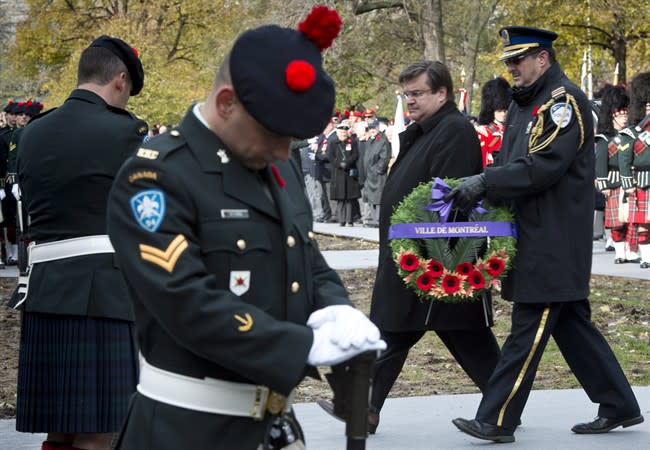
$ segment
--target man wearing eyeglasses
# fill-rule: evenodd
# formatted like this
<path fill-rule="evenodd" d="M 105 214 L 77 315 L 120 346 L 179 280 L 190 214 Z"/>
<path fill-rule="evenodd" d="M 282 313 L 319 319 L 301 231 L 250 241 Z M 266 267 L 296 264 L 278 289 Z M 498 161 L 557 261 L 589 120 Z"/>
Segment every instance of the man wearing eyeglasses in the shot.
<path fill-rule="evenodd" d="M 481 174 L 470 177 L 448 195 L 463 209 L 471 208 L 483 195 L 493 202 L 506 202 L 512 205 L 519 231 L 517 251 L 512 270 L 503 284 L 502 297 L 513 302 L 511 331 L 502 349 L 502 355 L 485 389 L 474 420 L 457 418 L 452 422 L 463 432 L 477 438 L 497 442 L 514 442 L 514 434 L 533 384 L 539 362 L 550 337 L 554 339 L 572 371 L 591 400 L 600 405 L 594 421 L 573 425 L 572 432 L 579 434 L 605 433 L 620 426 L 624 428 L 644 422 L 635 396 L 608 343 L 591 321 L 588 297 L 592 258 L 594 154 L 594 135 L 590 105 L 585 95 L 567 78 L 556 61 L 552 43 L 558 36 L 555 32 L 525 27 L 505 27 L 500 32 L 503 42 L 503 60 L 514 81 L 513 102 L 510 107 L 500 154 L 495 165 L 489 166 Z"/>
<path fill-rule="evenodd" d="M 421 302 L 415 293 L 407 287 L 397 273 L 388 241 L 388 230 L 393 209 L 419 184 L 435 177 L 464 177 L 482 171 L 482 159 L 479 141 L 473 127 L 455 106 L 453 84 L 448 68 L 440 61 L 417 61 L 400 74 L 399 80 L 413 124 L 400 134 L 400 151 L 386 181 L 381 198 L 379 217 L 380 253 L 371 309 L 371 319 L 379 328 L 389 347 L 377 360 L 369 415 L 370 430 L 373 434 L 379 422 L 379 411 L 402 368 L 411 347 L 417 343 L 426 331 L 434 330 L 479 389 L 484 387 L 499 357 L 499 346 L 490 328 L 492 324 L 491 305 L 489 296 L 478 302 L 456 304 Z"/>

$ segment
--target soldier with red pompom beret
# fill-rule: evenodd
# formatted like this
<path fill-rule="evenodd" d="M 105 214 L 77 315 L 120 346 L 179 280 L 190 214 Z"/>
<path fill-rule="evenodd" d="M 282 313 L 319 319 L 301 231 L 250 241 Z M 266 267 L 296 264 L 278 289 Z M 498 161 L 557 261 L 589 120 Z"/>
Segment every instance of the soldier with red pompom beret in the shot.
<path fill-rule="evenodd" d="M 366 351 L 385 348 L 377 329 L 363 313 L 353 308 L 337 274 L 326 263 L 314 239 L 312 213 L 304 189 L 302 173 L 290 155 L 290 140 L 314 137 L 325 128 L 334 109 L 334 83 L 323 69 L 321 51 L 330 46 L 342 26 L 337 12 L 320 5 L 294 30 L 270 24 L 241 33 L 219 68 L 212 89 L 204 101 L 191 106 L 178 127 L 146 142 L 120 170 L 109 199 L 108 227 L 118 260 L 133 294 L 141 356 L 140 383 L 116 449 L 167 450 L 259 449 L 304 448 L 303 435 L 291 408 L 292 392 L 306 374 L 314 374 L 315 366 L 337 364 Z"/>

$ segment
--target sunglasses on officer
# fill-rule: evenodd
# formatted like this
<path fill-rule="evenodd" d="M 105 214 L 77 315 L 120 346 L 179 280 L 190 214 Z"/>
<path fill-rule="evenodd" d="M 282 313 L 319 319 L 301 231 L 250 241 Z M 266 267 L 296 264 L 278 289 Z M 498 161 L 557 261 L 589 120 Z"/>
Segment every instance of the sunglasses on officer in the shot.
<path fill-rule="evenodd" d="M 539 54 L 542 50 L 536 50 L 514 56 L 503 61 L 506 66 L 509 65 L 518 65 L 525 59 L 530 56 L 535 56 Z"/>

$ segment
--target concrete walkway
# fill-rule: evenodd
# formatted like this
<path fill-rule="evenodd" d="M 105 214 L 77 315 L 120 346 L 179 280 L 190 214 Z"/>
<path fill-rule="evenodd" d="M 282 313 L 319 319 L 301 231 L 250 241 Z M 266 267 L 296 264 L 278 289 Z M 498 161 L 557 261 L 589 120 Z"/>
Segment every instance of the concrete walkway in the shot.
<path fill-rule="evenodd" d="M 532 391 L 522 418 L 522 425 L 515 434 L 516 442 L 502 447 L 506 449 L 554 450 L 650 450 L 650 387 L 635 387 L 635 391 L 646 420 L 643 424 L 626 429 L 619 429 L 603 435 L 576 435 L 569 430 L 576 423 L 591 420 L 596 414 L 596 406 L 592 404 L 582 390 Z M 388 399 L 381 413 L 381 421 L 376 435 L 369 436 L 365 446 L 369 450 L 397 450 L 476 449 L 492 445 L 487 441 L 477 440 L 459 432 L 450 421 L 457 417 L 472 418 L 480 400 L 480 394 L 463 394 Z M 295 404 L 296 413 L 305 433 L 309 450 L 339 450 L 346 448 L 345 425 L 325 413 L 314 403 Z M 0 425 L 0 450 L 39 449 L 44 436 L 14 432 L 14 420 L 1 420 Z"/>

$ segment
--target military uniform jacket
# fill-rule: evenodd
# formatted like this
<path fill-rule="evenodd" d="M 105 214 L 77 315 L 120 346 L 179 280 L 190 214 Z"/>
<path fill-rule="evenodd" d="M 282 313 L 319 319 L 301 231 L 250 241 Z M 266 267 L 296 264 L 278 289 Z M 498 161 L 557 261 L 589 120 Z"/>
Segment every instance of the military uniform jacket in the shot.
<path fill-rule="evenodd" d="M 90 91 L 75 89 L 62 106 L 29 123 L 22 133 L 18 158 L 18 176 L 24 204 L 31 218 L 30 237 L 37 244 L 84 236 L 107 234 L 106 225 L 106 206 L 110 187 L 120 166 L 135 150 L 146 133 L 146 124 L 126 111 L 109 106 L 98 96 Z M 25 306 L 25 311 L 78 315 L 133 320 L 133 311 L 125 282 L 116 265 L 112 254 L 96 254 L 63 259 L 34 265 L 30 276 L 29 291 Z"/>
<path fill-rule="evenodd" d="M 647 115 L 637 126 L 631 126 L 622 131 L 622 141 L 619 147 L 620 157 L 620 168 L 623 187 L 627 189 L 634 187 L 646 189 L 650 186 L 650 115 Z"/>
<path fill-rule="evenodd" d="M 454 102 L 447 102 L 438 112 L 421 124 L 415 122 L 400 134 L 400 152 L 389 173 L 380 203 L 380 222 L 379 227 L 380 243 L 378 269 L 372 299 L 370 319 L 381 329 L 386 331 L 445 330 L 468 329 L 484 327 L 492 323 L 485 314 L 482 303 L 451 304 L 439 302 L 423 302 L 399 277 L 387 237 L 391 216 L 395 207 L 420 183 L 430 181 L 435 177 L 445 177 L 458 178 L 478 173 L 482 170 L 481 152 L 476 132 L 470 123 L 458 110 Z M 431 304 L 431 312 L 428 323 L 425 322 Z"/>
<path fill-rule="evenodd" d="M 312 311 L 334 304 L 350 304 L 338 275 L 325 262 L 312 233 L 312 213 L 301 182 L 302 175 L 293 161 L 277 162 L 277 178 L 269 168 L 258 172 L 249 170 L 239 163 L 215 134 L 200 122 L 191 109 L 177 129 L 149 141 L 122 168 L 114 184 L 109 201 L 109 234 L 135 301 L 136 323 L 141 352 L 150 364 L 165 370 L 197 378 L 211 378 L 264 385 L 286 396 L 301 380 L 307 369 L 306 360 L 313 341 L 313 331 L 305 325 Z M 155 414 L 148 399 L 137 395 L 131 412 L 124 448 L 229 448 L 255 449 L 260 442 L 267 421 L 202 413 L 166 405 L 156 410 L 155 415 L 161 425 L 174 428 L 152 430 L 147 424 Z M 192 435 L 207 436 L 201 447 L 187 445 Z M 156 438 L 165 444 L 157 447 Z"/>
<path fill-rule="evenodd" d="M 524 101 L 511 103 L 499 158 L 496 164 L 485 168 L 488 198 L 493 201 L 511 201 L 519 231 L 517 250 L 512 269 L 503 285 L 502 296 L 508 300 L 525 303 L 565 302 L 586 299 L 589 294 L 589 282 L 592 258 L 592 238 L 594 203 L 594 137 L 590 105 L 584 94 L 565 77 L 558 64 L 554 64 L 531 86 L 526 88 L 530 99 Z M 531 134 L 537 137 L 531 145 Z"/>
<path fill-rule="evenodd" d="M 595 165 L 597 185 L 599 190 L 618 188 L 621 184 L 620 179 L 618 146 L 621 142 L 621 138 L 618 134 L 614 136 L 608 136 L 604 134 L 597 134 L 595 137 Z"/>
<path fill-rule="evenodd" d="M 7 163 L 11 138 L 14 128 L 8 127 L 4 127 L 0 132 L 0 171 L 1 185 L 4 186 L 4 179 L 7 173 Z"/>

